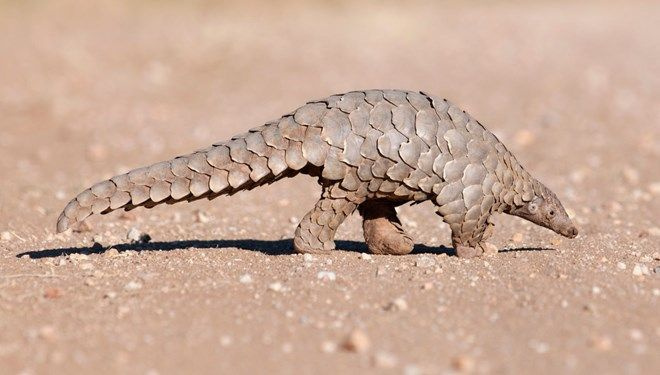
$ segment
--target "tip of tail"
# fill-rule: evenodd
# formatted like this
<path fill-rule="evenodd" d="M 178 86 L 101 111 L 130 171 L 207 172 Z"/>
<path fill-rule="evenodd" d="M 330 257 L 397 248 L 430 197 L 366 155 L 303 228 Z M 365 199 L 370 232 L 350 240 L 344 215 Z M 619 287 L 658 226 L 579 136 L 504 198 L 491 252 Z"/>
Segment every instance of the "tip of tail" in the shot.
<path fill-rule="evenodd" d="M 63 214 L 61 214 L 58 219 L 57 221 L 56 230 L 57 233 L 61 233 L 69 229 L 70 225 L 69 218 L 68 218 Z"/>

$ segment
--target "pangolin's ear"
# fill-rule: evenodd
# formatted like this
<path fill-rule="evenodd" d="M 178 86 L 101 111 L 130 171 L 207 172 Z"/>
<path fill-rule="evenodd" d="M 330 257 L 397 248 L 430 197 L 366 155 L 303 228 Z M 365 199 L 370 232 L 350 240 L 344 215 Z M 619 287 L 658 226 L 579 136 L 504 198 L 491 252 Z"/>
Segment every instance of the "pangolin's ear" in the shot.
<path fill-rule="evenodd" d="M 534 202 L 529 202 L 528 205 L 527 209 L 529 212 L 530 213 L 536 213 L 538 210 L 538 205 Z"/>

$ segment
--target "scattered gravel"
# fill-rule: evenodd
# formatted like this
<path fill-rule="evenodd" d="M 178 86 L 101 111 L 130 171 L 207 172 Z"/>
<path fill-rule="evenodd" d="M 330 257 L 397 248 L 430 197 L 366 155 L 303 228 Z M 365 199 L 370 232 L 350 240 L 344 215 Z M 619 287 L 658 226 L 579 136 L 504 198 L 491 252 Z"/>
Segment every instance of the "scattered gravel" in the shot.
<path fill-rule="evenodd" d="M 68 257 L 71 261 L 76 262 L 87 260 L 89 259 L 89 256 L 85 254 L 77 253 L 73 253 L 68 256 Z"/>
<path fill-rule="evenodd" d="M 12 57 L 0 63 L 0 158 L 3 182 L 0 192 L 0 373 L 132 373 L 190 373 L 213 367 L 225 373 L 389 373 L 410 375 L 476 373 L 651 373 L 660 366 L 657 352 L 660 249 L 657 101 L 659 60 L 655 2 L 535 2 L 516 7 L 498 2 L 456 2 L 445 22 L 432 22 L 444 8 L 439 2 L 342 2 L 341 6 L 298 2 L 261 2 L 255 24 L 249 6 L 152 2 L 105 2 L 71 8 L 38 2 L 2 2 L 0 14 L 0 54 Z M 290 248 L 294 227 L 321 195 L 316 180 L 303 175 L 231 196 L 90 217 L 79 231 L 54 234 L 54 223 L 65 204 L 82 189 L 103 178 L 224 141 L 317 97 L 354 88 L 354 82 L 386 82 L 414 59 L 427 62 L 405 72 L 407 82 L 422 82 L 437 72 L 451 72 L 451 80 L 428 82 L 429 93 L 450 98 L 482 120 L 491 113 L 490 126 L 532 173 L 554 190 L 579 226 L 580 236 L 571 240 L 517 218 L 497 214 L 492 243 L 498 247 L 517 250 L 468 261 L 437 252 L 450 243 L 450 228 L 437 216 L 432 202 L 398 207 L 399 217 L 417 245 L 414 254 L 399 256 L 365 254 L 360 216 L 353 213 L 337 231 L 338 251 L 300 256 Z M 148 246 L 123 244 L 104 252 L 100 246 L 143 241 L 142 230 L 159 241 Z M 300 34 L 282 20 L 282 14 L 294 14 Z M 317 274 L 323 271 L 335 273 L 336 281 L 321 281 Z M 369 53 L 355 53 L 355 34 Z M 293 52 L 309 49 L 302 64 Z M 521 55 L 533 63 L 510 64 Z M 344 337 L 355 327 L 362 338 Z M 140 30 L 136 43 L 122 43 Z M 442 35 L 442 48 L 428 35 Z M 227 59 L 219 61 L 219 51 L 228 49 Z M 131 280 L 142 288 L 126 291 Z M 281 82 L 291 82 L 297 89 L 289 91 Z M 424 268 L 425 256 L 437 263 Z M 138 233 L 127 239 L 130 226 Z M 461 27 L 478 22 L 481 28 Z"/>
<path fill-rule="evenodd" d="M 415 266 L 421 268 L 427 268 L 435 266 L 436 262 L 434 259 L 428 256 L 424 255 L 420 256 L 418 256 L 415 262 Z"/>

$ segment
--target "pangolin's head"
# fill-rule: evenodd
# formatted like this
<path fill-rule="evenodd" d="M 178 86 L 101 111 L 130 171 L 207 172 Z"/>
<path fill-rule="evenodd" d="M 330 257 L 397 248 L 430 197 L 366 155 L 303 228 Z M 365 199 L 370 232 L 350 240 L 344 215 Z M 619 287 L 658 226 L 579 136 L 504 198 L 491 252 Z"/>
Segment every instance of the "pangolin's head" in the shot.
<path fill-rule="evenodd" d="M 561 203 L 555 194 L 544 186 L 539 183 L 538 189 L 535 189 L 536 192 L 531 200 L 513 208 L 511 213 L 551 230 L 559 234 L 569 238 L 574 238 L 578 235 L 578 231 Z"/>

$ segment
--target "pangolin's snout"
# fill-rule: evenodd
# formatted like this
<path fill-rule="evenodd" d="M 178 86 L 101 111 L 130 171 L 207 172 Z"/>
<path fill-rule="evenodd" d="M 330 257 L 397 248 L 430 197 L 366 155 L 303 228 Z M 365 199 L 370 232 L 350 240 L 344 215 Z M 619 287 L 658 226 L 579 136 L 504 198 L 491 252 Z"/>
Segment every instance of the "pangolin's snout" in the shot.
<path fill-rule="evenodd" d="M 574 226 L 572 226 L 567 229 L 561 232 L 562 235 L 569 238 L 573 238 L 577 237 L 578 233 L 578 229 Z"/>

